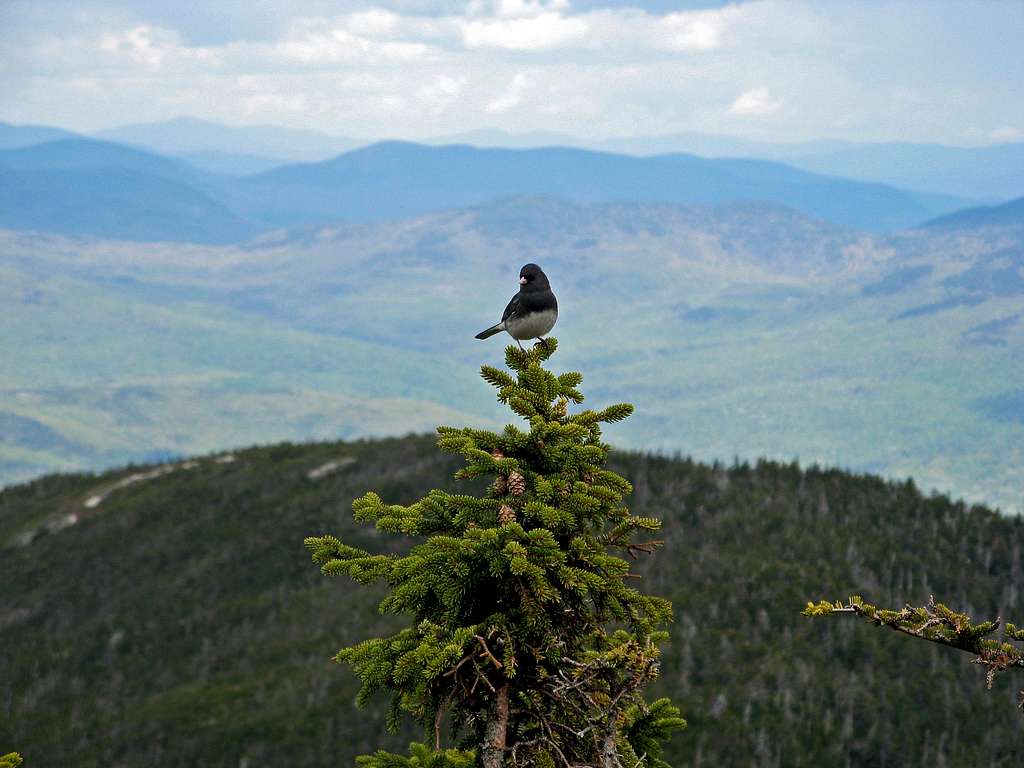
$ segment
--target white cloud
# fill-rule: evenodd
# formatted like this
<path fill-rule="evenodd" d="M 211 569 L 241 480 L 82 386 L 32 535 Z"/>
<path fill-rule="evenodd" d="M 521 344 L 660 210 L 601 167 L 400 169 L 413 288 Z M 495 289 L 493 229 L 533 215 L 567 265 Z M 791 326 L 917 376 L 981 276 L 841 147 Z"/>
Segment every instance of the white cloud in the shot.
<path fill-rule="evenodd" d="M 552 12 L 561 12 L 569 10 L 570 4 L 568 0 L 472 0 L 466 5 L 465 12 L 466 16 L 495 16 L 505 18 L 511 18 L 536 16 Z"/>
<path fill-rule="evenodd" d="M 780 111 L 783 106 L 783 101 L 772 97 L 770 90 L 766 88 L 756 88 L 742 93 L 733 101 L 729 109 L 730 113 L 741 116 L 764 116 L 774 114 Z"/>
<path fill-rule="evenodd" d="M 993 141 L 999 143 L 1017 142 L 1024 139 L 1024 132 L 1017 128 L 1010 126 L 1002 126 L 993 130 L 989 134 L 989 138 Z"/>
<path fill-rule="evenodd" d="M 355 34 L 344 25 L 324 20 L 310 20 L 296 26 L 288 38 L 272 46 L 273 53 L 284 58 L 312 64 L 335 64 L 342 63 L 371 64 L 383 61 L 411 62 L 424 59 L 431 54 L 431 46 L 418 42 L 379 40 Z M 378 33 L 382 28 L 376 27 Z"/>
<path fill-rule="evenodd" d="M 506 112 L 517 107 L 522 103 L 525 92 L 534 86 L 534 82 L 529 77 L 522 73 L 517 73 L 509 83 L 504 93 L 490 101 L 485 108 L 486 113 L 495 114 Z"/>
<path fill-rule="evenodd" d="M 309 100 L 302 94 L 270 93 L 266 92 L 248 95 L 243 97 L 243 114 L 249 117 L 270 113 L 296 113 L 300 114 L 309 110 Z"/>
<path fill-rule="evenodd" d="M 211 65 L 216 64 L 220 61 L 219 53 L 214 49 L 202 47 L 187 47 L 180 42 L 177 34 L 173 31 L 145 25 L 141 25 L 118 32 L 103 34 L 94 45 L 100 54 L 111 60 L 121 59 L 152 70 L 158 70 L 171 63 L 194 62 Z M 50 46 L 60 45 L 57 40 L 50 40 Z"/>
<path fill-rule="evenodd" d="M 347 26 L 350 31 L 356 34 L 373 37 L 387 35 L 395 30 L 401 18 L 398 14 L 382 9 L 375 8 L 354 13 L 349 16 Z"/>
<path fill-rule="evenodd" d="M 505 19 L 473 19 L 461 23 L 462 38 L 465 45 L 471 48 L 492 47 L 525 51 L 536 51 L 553 48 L 584 39 L 589 31 L 588 23 L 581 18 L 564 16 L 555 12 L 546 12 L 539 15 Z"/>
<path fill-rule="evenodd" d="M 442 113 L 458 100 L 459 96 L 464 90 L 467 83 L 467 78 L 463 76 L 454 76 L 443 74 L 417 89 L 417 97 L 434 116 Z"/>
<path fill-rule="evenodd" d="M 676 12 L 662 17 L 655 38 L 663 47 L 683 51 L 707 51 L 720 47 L 729 27 L 744 22 L 745 11 L 736 5 L 716 10 Z"/>
<path fill-rule="evenodd" d="M 107 34 L 99 41 L 99 46 L 102 51 L 112 54 L 119 54 L 124 53 L 137 63 L 153 68 L 160 68 L 168 52 L 173 46 L 175 41 L 172 33 L 154 29 L 150 27 L 141 26 L 115 34 Z"/>

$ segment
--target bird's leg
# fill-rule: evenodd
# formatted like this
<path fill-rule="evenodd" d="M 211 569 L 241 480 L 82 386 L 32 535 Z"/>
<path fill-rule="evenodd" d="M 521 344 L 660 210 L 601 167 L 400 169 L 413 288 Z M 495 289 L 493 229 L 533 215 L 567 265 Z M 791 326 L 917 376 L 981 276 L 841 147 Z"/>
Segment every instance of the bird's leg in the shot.
<path fill-rule="evenodd" d="M 541 337 L 537 337 L 538 341 L 538 343 L 542 345 L 546 351 L 549 349 L 547 340 Z"/>
<path fill-rule="evenodd" d="M 521 340 L 517 339 L 516 340 L 518 345 L 521 350 L 525 351 L 524 347 L 522 345 Z"/>

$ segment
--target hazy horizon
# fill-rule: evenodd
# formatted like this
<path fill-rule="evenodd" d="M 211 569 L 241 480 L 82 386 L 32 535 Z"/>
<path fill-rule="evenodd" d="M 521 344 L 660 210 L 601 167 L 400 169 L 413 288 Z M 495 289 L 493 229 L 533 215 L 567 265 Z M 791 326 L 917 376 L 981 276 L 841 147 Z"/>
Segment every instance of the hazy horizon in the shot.
<path fill-rule="evenodd" d="M 316 125 L 294 126 L 259 120 L 249 121 L 214 120 L 194 115 L 180 114 L 157 120 L 117 123 L 91 129 L 84 129 L 57 123 L 1 121 L 18 127 L 52 127 L 89 137 L 96 137 L 109 132 L 127 128 L 175 123 L 205 124 L 239 129 L 278 129 L 317 133 L 334 139 L 370 143 L 393 141 L 430 142 L 476 134 L 502 135 L 510 139 L 527 139 L 535 137 L 547 137 L 562 138 L 585 144 L 598 144 L 622 140 L 669 139 L 688 136 L 724 139 L 743 143 L 798 147 L 803 145 L 832 144 L 853 146 L 879 144 L 915 144 L 967 149 L 1002 146 L 1024 142 L 1024 136 L 991 139 L 972 143 L 956 143 L 904 140 L 858 140 L 827 135 L 798 139 L 759 140 L 724 132 L 713 133 L 697 130 L 682 130 L 657 134 L 621 134 L 590 138 L 562 131 L 538 129 L 511 130 L 494 125 L 485 125 L 463 131 L 414 136 L 394 133 L 384 133 L 376 135 L 359 135 L 339 133 Z"/>

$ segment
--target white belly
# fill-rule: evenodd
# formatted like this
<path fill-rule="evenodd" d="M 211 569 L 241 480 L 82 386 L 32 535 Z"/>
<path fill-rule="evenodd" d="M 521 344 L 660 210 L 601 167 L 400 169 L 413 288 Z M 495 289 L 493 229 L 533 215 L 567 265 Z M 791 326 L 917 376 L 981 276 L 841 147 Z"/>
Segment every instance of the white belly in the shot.
<path fill-rule="evenodd" d="M 514 339 L 521 340 L 538 338 L 547 334 L 553 327 L 557 318 L 557 311 L 552 310 L 535 313 L 524 319 L 511 320 L 506 322 L 506 330 Z"/>

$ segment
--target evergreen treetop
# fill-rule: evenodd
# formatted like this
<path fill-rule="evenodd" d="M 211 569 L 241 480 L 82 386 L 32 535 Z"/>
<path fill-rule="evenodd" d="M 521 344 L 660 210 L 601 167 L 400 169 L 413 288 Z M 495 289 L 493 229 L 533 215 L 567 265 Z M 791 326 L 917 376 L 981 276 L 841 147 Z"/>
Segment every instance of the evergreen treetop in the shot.
<path fill-rule="evenodd" d="M 404 766 L 538 766 L 624 768 L 667 765 L 661 760 L 663 742 L 686 723 L 668 700 L 645 701 L 642 688 L 659 674 L 659 648 L 672 615 L 670 603 L 630 587 L 630 558 L 656 550 L 658 540 L 634 541 L 637 535 L 658 530 L 658 519 L 633 515 L 621 502 L 632 489 L 628 481 L 603 467 L 611 448 L 602 441 L 601 424 L 621 421 L 633 412 L 628 403 L 570 413 L 569 405 L 583 402 L 580 373 L 553 374 L 542 366 L 558 346 L 551 337 L 530 349 L 506 348 L 507 371 L 483 365 L 482 377 L 498 389 L 498 399 L 526 421 L 524 428 L 509 423 L 501 433 L 469 428 L 439 427 L 438 447 L 466 458 L 456 478 L 492 478 L 482 497 L 435 490 L 411 506 L 387 504 L 372 491 L 353 503 L 354 516 L 384 531 L 423 539 L 402 556 L 371 554 L 328 535 L 308 538 L 306 544 L 326 575 L 345 575 L 365 585 L 382 579 L 391 589 L 379 609 L 410 616 L 410 625 L 390 637 L 373 638 L 339 652 L 335 659 L 351 664 L 363 682 L 357 703 L 384 689 L 393 695 L 388 725 L 395 727 L 402 711 L 411 714 L 424 728 L 432 747 L 413 744 L 409 757 L 380 753 L 359 758 L 365 768 Z M 446 723 L 452 749 L 442 750 Z"/>

